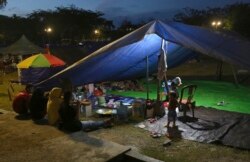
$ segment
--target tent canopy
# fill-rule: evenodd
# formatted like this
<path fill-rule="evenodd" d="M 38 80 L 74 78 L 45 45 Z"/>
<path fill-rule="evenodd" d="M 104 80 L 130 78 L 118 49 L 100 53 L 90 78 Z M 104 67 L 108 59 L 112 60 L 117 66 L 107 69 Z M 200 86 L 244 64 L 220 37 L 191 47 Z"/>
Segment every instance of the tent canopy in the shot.
<path fill-rule="evenodd" d="M 24 60 L 18 64 L 17 63 L 17 67 L 20 69 L 21 77 L 21 82 L 24 84 L 35 84 L 41 81 L 50 77 L 65 68 L 65 62 L 60 59 L 56 57 L 51 54 L 41 54 L 41 53 L 32 56 Z"/>
<path fill-rule="evenodd" d="M 77 62 L 43 82 L 39 83 L 39 86 L 43 86 L 45 87 L 58 85 L 59 79 L 69 79 L 76 86 L 89 83 L 96 83 L 104 81 L 109 81 L 131 79 L 137 78 L 145 75 L 146 71 L 146 57 L 148 57 L 149 72 L 152 73 L 156 72 L 158 57 L 160 53 L 163 39 L 167 41 L 169 45 L 165 46 L 167 53 L 167 60 L 168 68 L 172 68 L 195 56 L 196 52 L 208 55 L 229 63 L 240 65 L 250 70 L 250 59 L 249 55 L 250 47 L 250 42 L 245 41 L 230 35 L 208 29 L 175 22 L 169 22 L 165 23 L 161 21 L 154 21 L 149 23 L 129 34 L 101 48 L 90 55 Z"/>
<path fill-rule="evenodd" d="M 34 44 L 25 37 L 25 35 L 22 35 L 21 38 L 9 46 L 1 49 L 0 52 L 1 53 L 5 55 L 5 54 L 20 55 L 27 55 L 31 54 L 45 52 L 43 51 L 45 50 L 40 47 Z"/>
<path fill-rule="evenodd" d="M 42 68 L 51 67 L 61 66 L 65 65 L 65 62 L 60 59 L 56 57 L 51 54 L 41 54 L 41 53 L 32 56 L 24 60 L 18 64 L 17 63 L 17 68 L 40 68 L 38 67 Z"/>

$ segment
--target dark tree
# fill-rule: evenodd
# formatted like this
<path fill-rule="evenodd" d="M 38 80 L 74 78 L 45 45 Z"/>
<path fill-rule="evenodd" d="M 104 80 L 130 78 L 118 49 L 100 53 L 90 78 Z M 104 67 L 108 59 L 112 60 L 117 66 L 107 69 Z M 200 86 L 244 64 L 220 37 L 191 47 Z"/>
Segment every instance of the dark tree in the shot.
<path fill-rule="evenodd" d="M 249 39 L 250 39 L 250 18 L 249 20 L 250 14 L 250 3 L 237 3 L 235 4 L 226 6 L 222 8 L 208 8 L 204 10 L 198 10 L 189 8 L 185 8 L 183 12 L 176 14 L 174 18 L 175 21 L 182 22 L 187 24 L 201 26 L 211 28 L 211 22 L 214 20 L 221 20 L 222 24 L 218 30 L 227 30 L 236 32 Z"/>
<path fill-rule="evenodd" d="M 116 39 L 121 37 L 131 32 L 144 25 L 145 24 L 141 24 L 145 22 L 142 22 L 137 24 L 133 24 L 130 20 L 124 19 L 126 20 L 123 20 L 121 24 L 113 34 L 113 38 Z"/>
<path fill-rule="evenodd" d="M 216 20 L 220 20 L 225 19 L 225 10 L 224 10 L 221 8 L 208 8 L 205 10 L 200 10 L 189 8 L 183 8 L 184 11 L 175 15 L 174 20 L 175 21 L 182 22 L 186 24 L 201 26 L 208 27 L 211 25 L 211 21 Z"/>
<path fill-rule="evenodd" d="M 0 0 L 0 9 L 4 8 L 6 6 L 7 2 L 7 0 Z"/>
<path fill-rule="evenodd" d="M 100 37 L 106 37 L 105 33 L 110 30 L 114 28 L 112 21 L 109 21 L 101 17 L 104 15 L 100 12 L 89 11 L 77 8 L 74 6 L 69 7 L 59 7 L 54 11 L 49 10 L 47 11 L 36 11 L 30 14 L 28 18 L 31 21 L 36 24 L 35 26 L 38 33 L 41 37 L 45 35 L 44 29 L 48 26 L 54 29 L 50 36 L 52 40 L 57 42 L 60 41 L 67 41 L 70 43 L 78 42 L 84 39 L 91 39 L 95 36 L 94 34 L 94 30 L 97 29 L 101 31 Z"/>
<path fill-rule="evenodd" d="M 246 37 L 250 39 L 250 3 L 248 4 L 237 4 L 231 5 L 226 7 L 227 13 L 228 11 L 227 20 L 226 18 L 227 25 L 229 29 L 237 32 Z"/>
<path fill-rule="evenodd" d="M 25 17 L 19 17 L 15 15 L 11 17 L 3 16 L 0 15 L 0 44 L 4 46 L 4 45 L 9 44 L 15 41 L 23 34 L 24 34 L 32 41 L 42 46 L 49 41 L 52 44 L 60 44 L 67 41 L 67 44 L 75 44 L 83 40 L 87 40 L 96 38 L 101 39 L 105 39 L 109 36 L 112 31 L 114 27 L 113 22 L 103 18 L 103 13 L 80 9 L 73 6 L 68 7 L 59 7 L 54 10 L 38 10 L 33 12 Z M 51 27 L 53 31 L 50 33 L 46 33 L 44 29 L 48 27 Z M 94 30 L 97 29 L 100 31 L 100 35 L 95 35 Z"/>

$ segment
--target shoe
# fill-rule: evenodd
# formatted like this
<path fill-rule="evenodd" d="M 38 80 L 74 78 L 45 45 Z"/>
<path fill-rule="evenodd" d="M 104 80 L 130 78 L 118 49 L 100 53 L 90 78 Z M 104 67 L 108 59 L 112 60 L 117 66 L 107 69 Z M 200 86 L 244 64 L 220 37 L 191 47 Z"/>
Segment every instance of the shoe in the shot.
<path fill-rule="evenodd" d="M 112 118 L 105 121 L 104 122 L 104 127 L 107 128 L 111 128 L 114 124 L 113 123 L 113 119 Z"/>
<path fill-rule="evenodd" d="M 217 106 L 224 106 L 225 102 L 224 104 L 224 101 L 221 101 L 217 103 Z"/>
<path fill-rule="evenodd" d="M 156 132 L 152 132 L 151 131 L 150 136 L 154 138 L 158 138 L 161 137 L 161 134 Z"/>
<path fill-rule="evenodd" d="M 151 137 L 156 138 L 161 137 L 157 135 L 159 134 L 155 132 L 151 132 L 150 136 L 151 134 Z"/>
<path fill-rule="evenodd" d="M 163 146 L 166 147 L 171 145 L 171 140 L 168 139 L 164 141 Z"/>
<path fill-rule="evenodd" d="M 169 138 L 171 138 L 170 134 L 168 133 L 165 135 Z"/>
<path fill-rule="evenodd" d="M 59 130 L 63 130 L 63 123 L 59 122 L 61 123 L 58 123 L 58 128 Z"/>
<path fill-rule="evenodd" d="M 147 127 L 143 124 L 138 125 L 139 128 L 143 128 Z"/>

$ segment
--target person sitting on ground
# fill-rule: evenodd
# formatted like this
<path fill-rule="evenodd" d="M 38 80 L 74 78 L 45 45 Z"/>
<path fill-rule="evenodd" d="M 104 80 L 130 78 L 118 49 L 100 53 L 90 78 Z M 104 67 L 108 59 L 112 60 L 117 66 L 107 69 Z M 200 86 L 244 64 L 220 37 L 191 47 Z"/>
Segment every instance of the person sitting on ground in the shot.
<path fill-rule="evenodd" d="M 145 90 L 143 86 L 138 80 L 134 80 L 135 87 L 135 91 L 144 91 Z"/>
<path fill-rule="evenodd" d="M 104 93 L 102 88 L 99 86 L 97 87 L 96 87 L 94 91 L 94 95 L 96 99 L 98 104 L 96 105 L 101 106 L 106 106 L 105 93 Z"/>
<path fill-rule="evenodd" d="M 88 88 L 87 86 L 82 86 L 82 87 L 81 91 L 83 95 L 83 99 L 88 99 L 89 98 L 91 94 L 89 93 Z"/>
<path fill-rule="evenodd" d="M 95 87 L 94 92 L 94 96 L 99 97 L 99 96 L 103 96 L 104 94 L 102 89 L 98 86 L 99 87 Z"/>
<path fill-rule="evenodd" d="M 60 106 L 63 101 L 62 96 L 61 98 L 62 94 L 62 89 L 58 87 L 54 87 L 49 93 L 49 95 L 47 105 L 47 113 L 48 123 L 51 125 L 57 125 L 59 121 L 59 113 L 58 113 Z"/>
<path fill-rule="evenodd" d="M 177 115 L 176 113 L 176 109 L 179 105 L 178 100 L 177 102 L 177 97 L 176 92 L 172 91 L 171 91 L 169 95 L 169 99 L 168 112 L 168 122 L 166 126 L 168 129 L 169 127 L 171 122 L 173 122 L 173 127 L 175 127 Z"/>
<path fill-rule="evenodd" d="M 43 119 L 46 114 L 46 108 L 47 100 L 44 96 L 44 92 L 39 88 L 38 88 L 33 91 L 35 92 L 33 92 L 29 102 L 29 106 L 31 117 L 34 120 L 38 120 Z"/>
<path fill-rule="evenodd" d="M 31 95 L 32 87 L 32 85 L 28 84 L 27 86 L 26 84 L 25 90 L 22 91 L 17 94 L 19 95 L 15 96 L 15 97 L 12 104 L 13 110 L 17 113 L 21 115 L 29 115 L 29 103 Z"/>
<path fill-rule="evenodd" d="M 80 106 L 79 102 L 78 102 L 74 104 L 71 103 L 72 97 L 72 93 L 70 92 L 65 92 L 64 95 L 64 99 L 60 107 L 59 111 L 60 119 L 61 117 L 62 126 L 66 131 L 73 132 L 81 130 L 86 130 L 84 131 L 99 129 L 97 128 L 104 127 L 110 127 L 112 123 L 111 124 L 111 120 L 103 121 L 80 121 L 79 118 L 79 106 Z"/>

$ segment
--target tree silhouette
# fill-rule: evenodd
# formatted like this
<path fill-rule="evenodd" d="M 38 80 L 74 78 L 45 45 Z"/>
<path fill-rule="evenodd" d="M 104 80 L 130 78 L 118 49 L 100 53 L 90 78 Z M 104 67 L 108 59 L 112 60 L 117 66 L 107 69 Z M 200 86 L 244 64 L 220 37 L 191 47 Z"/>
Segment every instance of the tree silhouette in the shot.
<path fill-rule="evenodd" d="M 83 40 L 83 39 L 88 40 L 94 38 L 94 30 L 97 29 L 101 31 L 101 33 L 97 38 L 103 39 L 109 36 L 114 27 L 113 22 L 109 20 L 103 19 L 103 13 L 99 12 L 95 12 L 78 8 L 74 6 L 67 7 L 59 7 L 54 10 L 40 10 L 34 11 L 25 17 L 19 17 L 15 15 L 11 17 L 0 15 L 0 44 L 8 44 L 17 40 L 24 33 L 30 40 L 42 45 L 46 43 L 49 39 L 51 43 L 60 44 L 66 40 L 68 44 L 75 44 Z M 44 31 L 46 27 L 50 27 L 54 30 L 49 34 Z"/>
<path fill-rule="evenodd" d="M 221 20 L 222 24 L 219 30 L 225 30 L 234 31 L 249 39 L 250 39 L 250 18 L 249 20 L 250 14 L 250 3 L 235 3 L 237 4 L 228 5 L 222 8 L 209 8 L 202 10 L 193 9 L 189 8 L 185 8 L 184 11 L 179 13 L 175 15 L 174 20 L 175 21 L 182 22 L 187 24 L 200 26 L 207 27 L 211 27 L 211 22 L 214 20 Z"/>
<path fill-rule="evenodd" d="M 4 8 L 6 6 L 7 2 L 7 0 L 0 0 L 0 9 Z"/>

